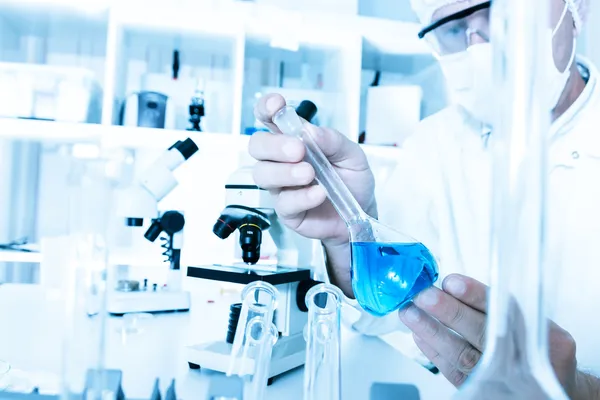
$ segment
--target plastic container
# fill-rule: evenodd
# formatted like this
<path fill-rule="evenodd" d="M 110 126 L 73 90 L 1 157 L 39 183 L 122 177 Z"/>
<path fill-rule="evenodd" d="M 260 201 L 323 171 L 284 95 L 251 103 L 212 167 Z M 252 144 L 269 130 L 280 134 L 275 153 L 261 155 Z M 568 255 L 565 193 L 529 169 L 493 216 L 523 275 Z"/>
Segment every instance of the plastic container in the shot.
<path fill-rule="evenodd" d="M 74 67 L 64 67 L 23 63 L 0 63 L 0 117 L 5 117 L 50 120 L 77 123 L 99 123 L 101 119 L 102 90 L 94 75 L 90 70 Z"/>

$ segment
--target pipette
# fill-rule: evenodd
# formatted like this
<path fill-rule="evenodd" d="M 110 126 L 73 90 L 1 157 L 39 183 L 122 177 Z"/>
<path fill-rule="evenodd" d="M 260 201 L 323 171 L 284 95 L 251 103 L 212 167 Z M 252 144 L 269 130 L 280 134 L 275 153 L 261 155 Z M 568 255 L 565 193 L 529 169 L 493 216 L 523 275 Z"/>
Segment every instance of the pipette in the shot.
<path fill-rule="evenodd" d="M 348 228 L 352 254 L 352 284 L 354 293 L 360 305 L 367 311 L 376 316 L 383 316 L 402 307 L 421 291 L 433 285 L 438 277 L 438 266 L 430 251 L 421 243 L 401 233 L 390 228 L 367 215 L 362 209 L 320 148 L 310 132 L 291 106 L 286 106 L 276 113 L 272 120 L 283 133 L 301 139 L 306 147 L 305 159 L 315 170 L 317 182 L 326 190 L 329 199 Z"/>

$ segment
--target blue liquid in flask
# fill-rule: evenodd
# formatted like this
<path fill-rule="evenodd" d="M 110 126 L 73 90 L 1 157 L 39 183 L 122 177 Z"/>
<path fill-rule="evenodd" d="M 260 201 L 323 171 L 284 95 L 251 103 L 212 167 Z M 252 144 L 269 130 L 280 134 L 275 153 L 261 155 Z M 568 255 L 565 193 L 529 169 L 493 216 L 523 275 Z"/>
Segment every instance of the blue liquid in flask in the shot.
<path fill-rule="evenodd" d="M 422 243 L 393 243 L 371 242 L 354 242 L 352 246 L 352 284 L 354 293 L 359 304 L 368 312 L 377 316 L 384 316 L 402 307 L 419 293 L 433 285 L 438 280 L 438 266 L 430 252 Z"/>

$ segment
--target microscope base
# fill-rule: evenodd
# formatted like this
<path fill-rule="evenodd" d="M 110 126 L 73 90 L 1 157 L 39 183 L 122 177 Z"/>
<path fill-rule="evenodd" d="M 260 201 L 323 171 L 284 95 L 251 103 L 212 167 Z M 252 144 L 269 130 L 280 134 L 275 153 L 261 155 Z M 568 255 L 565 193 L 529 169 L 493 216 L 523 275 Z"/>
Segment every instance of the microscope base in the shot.
<path fill-rule="evenodd" d="M 305 361 L 306 347 L 306 343 L 301 332 L 292 336 L 279 338 L 273 349 L 268 376 L 270 378 L 280 375 L 286 372 L 303 365 Z M 191 368 L 197 369 L 198 367 L 220 372 L 226 373 L 229 366 L 231 349 L 232 345 L 224 341 L 219 341 L 190 346 L 186 347 L 186 356 Z M 251 361 L 248 364 L 249 374 L 253 369 L 253 365 Z"/>
<path fill-rule="evenodd" d="M 138 292 L 113 292 L 109 294 L 107 301 L 107 309 L 110 314 L 117 315 L 122 315 L 128 313 L 136 313 L 140 312 L 151 313 L 181 311 L 189 311 L 191 303 L 189 292 L 179 291 L 140 291 Z"/>

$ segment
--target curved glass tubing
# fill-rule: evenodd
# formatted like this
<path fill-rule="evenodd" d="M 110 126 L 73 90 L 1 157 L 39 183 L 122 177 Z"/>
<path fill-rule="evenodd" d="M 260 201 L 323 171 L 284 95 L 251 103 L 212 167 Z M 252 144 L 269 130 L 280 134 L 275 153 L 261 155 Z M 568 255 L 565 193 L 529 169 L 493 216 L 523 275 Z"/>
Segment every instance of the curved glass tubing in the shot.
<path fill-rule="evenodd" d="M 227 376 L 237 375 L 244 379 L 244 400 L 259 400 L 263 399 L 269 376 L 269 370 L 272 351 L 278 337 L 278 332 L 273 322 L 274 315 L 277 305 L 278 291 L 273 285 L 260 281 L 256 281 L 247 285 L 242 292 L 242 307 L 233 343 L 229 368 L 227 372 Z"/>

